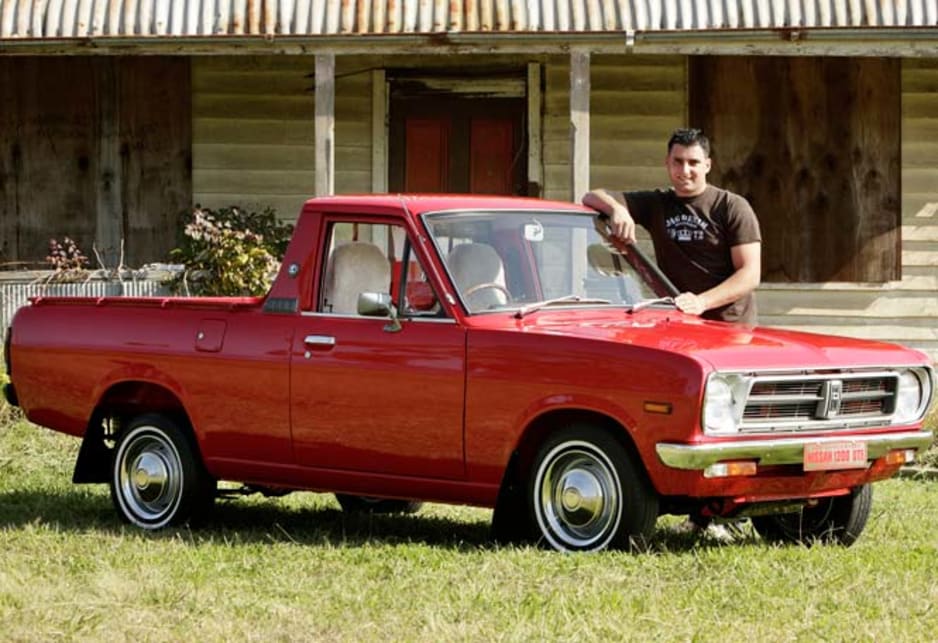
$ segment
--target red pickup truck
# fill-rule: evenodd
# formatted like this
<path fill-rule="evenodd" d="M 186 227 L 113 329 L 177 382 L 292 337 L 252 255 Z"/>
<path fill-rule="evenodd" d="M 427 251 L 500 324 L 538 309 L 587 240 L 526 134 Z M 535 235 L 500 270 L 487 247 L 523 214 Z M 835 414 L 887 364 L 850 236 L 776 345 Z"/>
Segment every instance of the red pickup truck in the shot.
<path fill-rule="evenodd" d="M 536 539 L 562 551 L 638 545 L 651 536 L 658 516 L 668 513 L 718 519 L 749 516 L 760 535 L 773 541 L 853 543 L 870 515 L 872 482 L 888 478 L 933 440 L 922 424 L 934 391 L 934 372 L 926 357 L 915 351 L 884 343 L 706 321 L 675 309 L 672 285 L 634 248 L 613 245 L 595 211 L 567 203 L 496 197 L 378 195 L 313 199 L 305 204 L 278 276 L 266 298 L 37 298 L 17 313 L 5 340 L 6 398 L 22 407 L 31 422 L 82 438 L 73 481 L 109 483 L 118 515 L 141 528 L 155 529 L 200 518 L 213 503 L 219 479 L 270 490 L 334 491 L 346 509 L 405 510 L 422 500 L 492 507 L 497 537 Z"/>

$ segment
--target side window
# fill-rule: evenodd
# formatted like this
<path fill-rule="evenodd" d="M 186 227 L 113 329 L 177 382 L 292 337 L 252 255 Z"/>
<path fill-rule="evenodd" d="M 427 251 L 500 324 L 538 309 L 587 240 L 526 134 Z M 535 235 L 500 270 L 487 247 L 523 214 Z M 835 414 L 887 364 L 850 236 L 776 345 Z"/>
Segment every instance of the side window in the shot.
<path fill-rule="evenodd" d="M 388 225 L 353 222 L 337 222 L 330 225 L 326 263 L 324 267 L 320 300 L 317 308 L 318 312 L 349 315 L 356 315 L 359 295 L 363 293 L 390 293 L 392 262 L 387 252 Z"/>
<path fill-rule="evenodd" d="M 438 317 L 445 316 L 445 312 L 420 262 L 408 240 L 403 247 L 403 251 L 394 276 L 394 300 L 399 303 L 400 315 L 408 317 Z M 403 298 L 400 297 L 401 289 L 403 283 Z"/>
<path fill-rule="evenodd" d="M 331 224 L 328 235 L 327 253 L 317 312 L 357 316 L 358 297 L 363 293 L 389 294 L 402 316 L 438 316 L 442 309 L 423 268 L 412 251 L 403 226 L 357 222 L 336 222 Z"/>

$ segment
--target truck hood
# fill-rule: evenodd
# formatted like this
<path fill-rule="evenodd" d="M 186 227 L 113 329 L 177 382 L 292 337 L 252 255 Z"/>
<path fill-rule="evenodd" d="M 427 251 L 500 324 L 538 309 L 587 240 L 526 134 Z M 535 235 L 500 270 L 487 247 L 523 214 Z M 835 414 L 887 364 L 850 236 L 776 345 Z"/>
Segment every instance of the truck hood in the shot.
<path fill-rule="evenodd" d="M 665 311 L 648 309 L 628 314 L 620 308 L 613 310 L 600 310 L 541 311 L 516 321 L 522 331 L 591 339 L 635 346 L 681 354 L 707 364 L 718 370 L 751 370 L 852 368 L 929 364 L 927 357 L 918 351 L 890 343 L 756 326 L 752 327 L 722 322 L 709 321 L 672 310 Z"/>

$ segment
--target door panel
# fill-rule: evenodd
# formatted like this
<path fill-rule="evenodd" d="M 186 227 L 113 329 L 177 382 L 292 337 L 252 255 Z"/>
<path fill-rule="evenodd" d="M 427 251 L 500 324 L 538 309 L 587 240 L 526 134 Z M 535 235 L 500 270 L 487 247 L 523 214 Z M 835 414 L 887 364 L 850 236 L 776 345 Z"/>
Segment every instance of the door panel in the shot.
<path fill-rule="evenodd" d="M 326 224 L 324 246 L 327 250 L 322 291 L 312 310 L 298 317 L 291 355 L 291 423 L 295 457 L 298 464 L 331 469 L 436 478 L 460 479 L 464 476 L 463 419 L 465 371 L 465 329 L 434 312 L 435 294 L 417 257 L 411 251 L 409 235 L 397 221 L 337 217 Z M 399 331 L 389 329 L 389 318 L 358 315 L 357 302 L 362 293 L 393 293 L 401 315 Z M 438 131 L 432 127 L 414 129 L 416 134 Z"/>
<path fill-rule="evenodd" d="M 308 315 L 299 319 L 292 356 L 292 416 L 294 445 L 298 464 L 318 467 L 424 477 L 457 479 L 464 477 L 463 450 L 463 417 L 465 333 L 457 324 L 406 320 L 398 333 L 384 331 L 387 320 L 348 316 Z M 316 341 L 303 345 L 306 337 L 314 337 Z"/>
<path fill-rule="evenodd" d="M 473 117 L 471 121 L 470 134 L 470 189 L 471 193 L 513 195 L 513 178 L 512 174 L 514 143 L 514 125 L 511 119 L 503 117 Z"/>
<path fill-rule="evenodd" d="M 405 125 L 406 171 L 404 192 L 438 193 L 447 191 L 449 183 L 449 146 L 452 127 L 452 121 L 449 117 L 425 118 L 408 118 Z"/>

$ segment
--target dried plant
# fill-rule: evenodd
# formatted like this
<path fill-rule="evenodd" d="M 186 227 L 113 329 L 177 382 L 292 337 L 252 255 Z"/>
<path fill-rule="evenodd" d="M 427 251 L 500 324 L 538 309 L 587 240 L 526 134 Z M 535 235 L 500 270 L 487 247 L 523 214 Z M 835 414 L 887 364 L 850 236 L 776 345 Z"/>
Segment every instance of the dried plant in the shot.
<path fill-rule="evenodd" d="M 76 244 L 76 242 L 66 235 L 61 243 L 55 237 L 49 240 L 49 255 L 45 258 L 53 272 L 46 281 L 51 282 L 73 282 L 87 279 L 88 275 L 86 267 L 89 261 Z"/>

